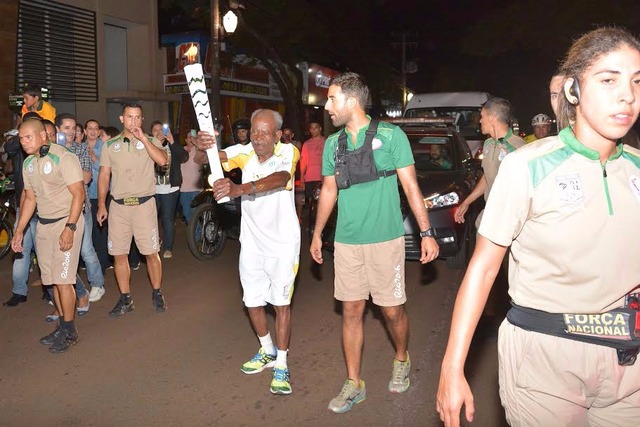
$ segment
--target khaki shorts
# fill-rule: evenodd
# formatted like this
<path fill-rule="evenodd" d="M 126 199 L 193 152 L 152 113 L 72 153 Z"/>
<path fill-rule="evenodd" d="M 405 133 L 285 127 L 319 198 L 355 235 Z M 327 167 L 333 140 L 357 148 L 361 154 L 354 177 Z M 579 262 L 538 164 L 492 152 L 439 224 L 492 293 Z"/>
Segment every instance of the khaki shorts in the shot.
<path fill-rule="evenodd" d="M 84 229 L 84 220 L 83 215 L 80 215 L 74 235 L 72 248 L 65 252 L 61 252 L 59 240 L 67 222 L 67 218 L 62 219 L 54 223 L 48 224 L 43 224 L 39 221 L 36 227 L 36 252 L 41 273 L 41 280 L 44 285 L 74 285 L 76 282 L 76 277 Z"/>
<path fill-rule="evenodd" d="M 338 243 L 334 244 L 335 287 L 334 296 L 338 301 L 351 301 L 368 300 L 370 295 L 375 304 L 379 306 L 397 306 L 406 303 L 405 284 L 405 245 L 404 236 L 392 240 L 378 243 L 357 245 Z"/>
<path fill-rule="evenodd" d="M 143 203 L 135 206 L 129 206 L 121 205 L 113 201 L 110 203 L 108 221 L 109 221 L 108 238 L 108 251 L 110 255 L 124 255 L 129 253 L 132 237 L 133 237 L 139 250 L 142 255 L 150 255 L 159 252 L 159 238 L 156 205 L 155 199 L 153 197 Z"/>
<path fill-rule="evenodd" d="M 511 324 L 506 319 L 500 327 L 498 340 L 500 397 L 505 408 L 507 421 L 513 426 L 631 426 L 640 424 L 640 360 L 631 366 L 619 366 L 615 349 L 524 330 Z"/>

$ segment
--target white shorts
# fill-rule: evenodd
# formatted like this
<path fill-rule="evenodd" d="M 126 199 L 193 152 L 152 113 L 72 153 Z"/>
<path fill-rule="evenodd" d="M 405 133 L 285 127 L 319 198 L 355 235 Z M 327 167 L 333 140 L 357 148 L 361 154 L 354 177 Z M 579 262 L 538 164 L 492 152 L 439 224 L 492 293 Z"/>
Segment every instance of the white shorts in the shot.
<path fill-rule="evenodd" d="M 264 306 L 268 303 L 277 306 L 286 306 L 290 304 L 294 288 L 294 283 L 298 268 L 299 256 L 266 257 L 241 250 L 239 260 L 239 272 L 244 294 L 243 301 L 246 307 L 255 307 Z"/>

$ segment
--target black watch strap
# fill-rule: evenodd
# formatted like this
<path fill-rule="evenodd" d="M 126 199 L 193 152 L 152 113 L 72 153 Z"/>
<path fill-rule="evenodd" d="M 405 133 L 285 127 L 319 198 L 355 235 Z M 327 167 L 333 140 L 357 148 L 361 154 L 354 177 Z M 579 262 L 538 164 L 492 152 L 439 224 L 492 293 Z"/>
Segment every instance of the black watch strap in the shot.
<path fill-rule="evenodd" d="M 67 223 L 66 222 L 65 227 L 67 227 L 73 231 L 75 232 L 77 228 L 77 224 L 75 223 Z"/>
<path fill-rule="evenodd" d="M 436 233 L 434 227 L 433 229 L 432 227 L 428 229 L 423 231 L 419 231 L 421 232 L 419 233 L 421 238 L 428 237 L 436 237 Z"/>

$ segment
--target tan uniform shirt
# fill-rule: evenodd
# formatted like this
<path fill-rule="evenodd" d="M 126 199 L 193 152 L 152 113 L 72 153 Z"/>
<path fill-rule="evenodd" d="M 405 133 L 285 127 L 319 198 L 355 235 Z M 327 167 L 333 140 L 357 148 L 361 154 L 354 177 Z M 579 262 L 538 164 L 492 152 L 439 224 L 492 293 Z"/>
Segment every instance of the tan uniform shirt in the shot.
<path fill-rule="evenodd" d="M 23 165 L 24 188 L 35 192 L 38 214 L 41 218 L 50 219 L 62 218 L 70 215 L 71 204 L 73 197 L 67 186 L 83 180 L 83 173 L 78 158 L 66 148 L 56 144 L 50 144 L 49 152 L 41 158 L 39 154 L 28 156 Z"/>
<path fill-rule="evenodd" d="M 487 184 L 484 194 L 485 201 L 487 200 L 502 161 L 506 155 L 525 145 L 525 141 L 514 133 L 510 128 L 506 136 L 497 140 L 490 138 L 484 142 L 483 151 L 482 167 Z"/>
<path fill-rule="evenodd" d="M 115 200 L 130 197 L 142 197 L 155 195 L 155 181 L 154 162 L 149 155 L 143 143 L 134 137 L 128 142 L 124 140 L 125 135 L 121 134 L 108 141 L 103 149 L 100 159 L 100 166 L 110 167 L 112 179 L 111 186 L 111 194 Z M 155 138 L 148 136 L 149 140 L 156 146 L 162 148 L 161 144 Z"/>
<path fill-rule="evenodd" d="M 617 152 L 603 164 L 599 161 L 599 154 L 580 143 L 567 127 L 557 136 L 545 138 L 509 154 L 502 164 L 486 207 L 479 233 L 498 245 L 511 246 L 509 268 L 509 294 L 516 304 L 553 313 L 600 313 L 622 305 L 624 296 L 640 283 L 640 263 L 637 258 L 640 250 L 640 151 L 620 144 Z"/>

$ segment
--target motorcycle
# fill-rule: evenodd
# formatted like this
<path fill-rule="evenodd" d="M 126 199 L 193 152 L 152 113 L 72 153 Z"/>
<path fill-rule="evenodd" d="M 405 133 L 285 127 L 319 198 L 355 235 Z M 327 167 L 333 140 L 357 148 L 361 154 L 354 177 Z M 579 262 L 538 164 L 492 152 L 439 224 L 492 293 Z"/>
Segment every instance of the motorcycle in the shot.
<path fill-rule="evenodd" d="M 13 237 L 13 224 L 16 213 L 16 200 L 14 184 L 10 177 L 4 177 L 0 175 L 3 178 L 0 182 L 0 260 L 10 252 L 11 240 Z"/>
<path fill-rule="evenodd" d="M 205 188 L 191 201 L 192 215 L 187 227 L 187 243 L 190 251 L 198 260 L 207 260 L 212 259 L 220 255 L 225 247 L 227 239 L 238 240 L 240 232 L 240 221 L 241 215 L 240 198 L 233 199 L 229 202 L 218 204 L 215 199 L 211 188 Z M 236 183 L 241 183 L 241 173 L 237 169 L 225 175 Z"/>

